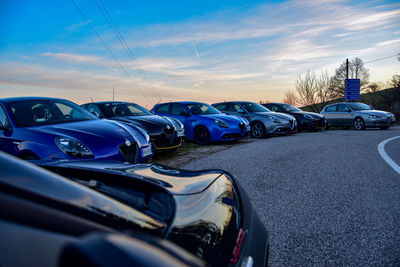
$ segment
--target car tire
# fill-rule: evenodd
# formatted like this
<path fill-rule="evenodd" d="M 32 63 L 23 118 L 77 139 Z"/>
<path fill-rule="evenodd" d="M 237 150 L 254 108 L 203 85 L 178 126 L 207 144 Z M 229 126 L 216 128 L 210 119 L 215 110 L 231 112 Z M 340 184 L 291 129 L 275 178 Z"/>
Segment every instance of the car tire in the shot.
<path fill-rule="evenodd" d="M 365 124 L 364 120 L 360 117 L 356 117 L 353 122 L 353 125 L 356 130 L 361 130 L 365 129 Z"/>
<path fill-rule="evenodd" d="M 389 128 L 391 126 L 384 126 L 380 127 L 380 129 L 385 130 Z"/>
<path fill-rule="evenodd" d="M 194 139 L 195 143 L 196 143 L 200 145 L 205 145 L 210 144 L 210 134 L 208 130 L 205 126 L 200 125 L 200 126 L 195 127 L 193 134 Z"/>
<path fill-rule="evenodd" d="M 266 136 L 266 130 L 264 124 L 260 122 L 255 122 L 251 124 L 251 133 L 252 137 L 257 138 L 262 138 Z"/>

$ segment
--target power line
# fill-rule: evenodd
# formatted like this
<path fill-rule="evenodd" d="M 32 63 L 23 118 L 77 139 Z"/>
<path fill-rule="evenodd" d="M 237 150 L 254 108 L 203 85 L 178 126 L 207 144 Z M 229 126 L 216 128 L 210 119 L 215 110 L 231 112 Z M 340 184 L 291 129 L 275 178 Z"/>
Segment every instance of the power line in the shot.
<path fill-rule="evenodd" d="M 397 54 L 395 55 L 389 56 L 373 60 L 372 60 L 365 62 L 364 63 L 364 64 L 373 62 L 378 61 L 385 59 L 395 57 L 400 55 Z"/>
<path fill-rule="evenodd" d="M 83 12 L 77 5 L 74 1 L 75 0 L 71 0 L 71 1 L 74 6 L 90 27 L 97 37 L 112 56 L 114 59 L 118 64 L 120 68 L 125 74 L 128 78 L 130 78 L 133 83 L 137 88 L 142 95 L 146 100 L 149 103 L 151 103 L 148 99 L 147 97 L 137 85 L 133 80 L 129 73 L 127 72 L 118 59 L 107 45 L 105 42 L 97 32 L 93 26 Z"/>
<path fill-rule="evenodd" d="M 144 71 L 142 67 L 139 62 L 137 62 L 136 58 L 133 53 L 132 51 L 127 44 L 123 36 L 114 22 L 111 17 L 109 13 L 104 5 L 102 0 L 94 0 L 97 6 L 101 12 L 103 16 L 114 33 L 118 40 L 120 42 L 128 56 L 147 85 L 157 96 L 159 98 L 161 97 L 160 96 L 157 91 L 152 84 L 150 80 Z"/>

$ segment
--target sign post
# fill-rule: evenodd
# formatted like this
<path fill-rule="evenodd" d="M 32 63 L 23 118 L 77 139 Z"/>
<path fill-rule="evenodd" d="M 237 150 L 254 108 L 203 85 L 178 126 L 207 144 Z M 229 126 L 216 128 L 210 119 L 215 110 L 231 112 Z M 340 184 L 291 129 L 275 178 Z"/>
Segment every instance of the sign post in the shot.
<path fill-rule="evenodd" d="M 360 79 L 345 79 L 345 84 L 344 97 L 346 101 L 349 100 L 359 100 L 360 98 Z"/>

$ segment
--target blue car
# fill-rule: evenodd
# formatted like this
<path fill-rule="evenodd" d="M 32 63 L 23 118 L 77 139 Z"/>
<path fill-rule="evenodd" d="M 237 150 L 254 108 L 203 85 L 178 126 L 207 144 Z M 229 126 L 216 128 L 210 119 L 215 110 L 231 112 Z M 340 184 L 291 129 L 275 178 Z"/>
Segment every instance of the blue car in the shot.
<path fill-rule="evenodd" d="M 150 161 L 152 154 L 149 135 L 140 128 L 113 121 L 99 119 L 88 111 L 69 101 L 61 99 L 38 97 L 17 97 L 13 98 L 0 99 L 0 150 L 24 159 L 31 160 L 80 159 L 84 158 L 125 161 L 133 163 Z"/>
<path fill-rule="evenodd" d="M 179 120 L 184 126 L 186 139 L 195 141 L 198 144 L 204 145 L 212 142 L 238 140 L 248 135 L 250 131 L 250 127 L 248 121 L 242 118 L 223 114 L 213 107 L 207 104 L 198 102 L 189 102 L 172 102 L 155 105 L 151 111 L 155 114 L 171 117 Z"/>

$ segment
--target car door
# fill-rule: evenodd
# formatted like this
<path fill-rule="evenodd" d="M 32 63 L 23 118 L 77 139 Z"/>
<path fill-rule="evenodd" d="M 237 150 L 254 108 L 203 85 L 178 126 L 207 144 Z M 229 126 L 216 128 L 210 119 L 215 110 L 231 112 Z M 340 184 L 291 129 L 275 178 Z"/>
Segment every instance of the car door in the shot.
<path fill-rule="evenodd" d="M 335 126 L 337 125 L 337 121 L 336 117 L 337 113 L 337 105 L 332 105 L 325 108 L 325 113 L 323 114 L 327 120 L 330 127 L 331 126 Z"/>
<path fill-rule="evenodd" d="M 188 110 L 185 105 L 184 105 L 180 103 L 172 103 L 172 106 L 170 110 L 170 114 L 168 116 L 176 119 L 180 121 L 184 126 L 184 130 L 185 134 L 188 139 L 192 139 L 193 137 L 193 129 L 195 122 L 193 117 Z"/>
<path fill-rule="evenodd" d="M 345 104 L 339 104 L 337 105 L 336 120 L 337 120 L 336 124 L 339 126 L 351 126 L 352 124 L 352 118 L 351 109 Z"/>
<path fill-rule="evenodd" d="M 15 138 L 15 132 L 11 125 L 10 121 L 2 106 L 0 104 L 0 120 L 1 124 L 0 135 L 0 150 L 10 154 L 17 155 L 18 155 L 19 151 L 18 145 L 20 144 L 20 140 L 16 139 Z"/>

